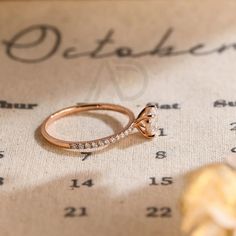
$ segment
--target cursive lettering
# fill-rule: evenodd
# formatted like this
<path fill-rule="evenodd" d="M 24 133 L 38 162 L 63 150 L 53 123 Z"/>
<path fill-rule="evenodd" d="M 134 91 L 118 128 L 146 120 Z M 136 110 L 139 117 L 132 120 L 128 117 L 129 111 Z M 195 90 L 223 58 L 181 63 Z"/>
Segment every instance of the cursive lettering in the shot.
<path fill-rule="evenodd" d="M 11 59 L 24 63 L 38 63 L 49 59 L 56 54 L 67 60 L 76 59 L 85 57 L 93 59 L 99 59 L 112 57 L 123 58 L 139 58 L 148 56 L 161 58 L 166 57 L 185 55 L 198 56 L 205 56 L 213 54 L 221 54 L 227 51 L 236 49 L 236 43 L 224 43 L 217 47 L 211 48 L 204 43 L 198 43 L 186 49 L 178 49 L 169 43 L 171 37 L 173 37 L 174 29 L 172 28 L 167 29 L 157 42 L 153 48 L 142 51 L 140 51 L 136 48 L 134 48 L 130 45 L 116 45 L 114 37 L 115 31 L 111 29 L 100 39 L 96 40 L 96 45 L 85 51 L 80 51 L 76 45 L 72 45 L 62 48 L 62 32 L 56 26 L 44 24 L 40 24 L 38 25 L 33 25 L 21 30 L 15 34 L 8 40 L 2 41 L 5 48 L 6 55 Z M 112 46 L 112 50 L 108 50 L 108 45 Z M 151 39 L 155 41 L 157 39 Z"/>

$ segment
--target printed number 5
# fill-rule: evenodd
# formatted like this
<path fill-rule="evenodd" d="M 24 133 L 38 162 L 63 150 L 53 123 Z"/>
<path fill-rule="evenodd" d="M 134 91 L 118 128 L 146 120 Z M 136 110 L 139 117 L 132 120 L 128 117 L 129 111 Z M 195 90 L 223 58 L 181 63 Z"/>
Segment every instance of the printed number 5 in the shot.
<path fill-rule="evenodd" d="M 4 183 L 4 178 L 0 177 L 0 185 L 3 185 Z"/>

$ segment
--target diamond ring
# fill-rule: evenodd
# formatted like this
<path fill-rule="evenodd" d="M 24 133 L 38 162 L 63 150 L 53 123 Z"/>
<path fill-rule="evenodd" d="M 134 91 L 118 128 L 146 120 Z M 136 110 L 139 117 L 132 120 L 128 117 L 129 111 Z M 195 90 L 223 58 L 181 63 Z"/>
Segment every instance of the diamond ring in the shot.
<path fill-rule="evenodd" d="M 42 124 L 40 128 L 42 136 L 50 143 L 62 148 L 69 149 L 76 149 L 82 152 L 91 152 L 102 149 L 112 144 L 117 142 L 132 133 L 135 129 L 139 130 L 142 135 L 147 138 L 154 138 L 158 130 L 157 125 L 157 108 L 153 105 L 149 105 L 144 108 L 136 118 L 133 112 L 127 108 L 119 105 L 114 104 L 102 103 L 94 103 L 92 104 L 85 104 L 68 107 L 58 111 L 49 116 Z M 86 141 L 68 141 L 59 139 L 52 136 L 47 130 L 49 125 L 55 121 L 63 117 L 71 115 L 77 113 L 86 112 L 92 110 L 108 110 L 118 112 L 123 114 L 129 117 L 128 124 L 115 133 L 109 136 L 98 139 Z"/>

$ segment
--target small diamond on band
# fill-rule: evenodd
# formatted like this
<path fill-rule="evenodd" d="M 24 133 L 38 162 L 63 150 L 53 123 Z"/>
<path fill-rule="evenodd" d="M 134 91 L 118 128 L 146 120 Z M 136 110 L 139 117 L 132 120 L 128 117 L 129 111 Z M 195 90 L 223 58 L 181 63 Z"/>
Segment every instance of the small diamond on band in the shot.
<path fill-rule="evenodd" d="M 105 145 L 103 141 L 101 139 L 98 143 L 98 144 L 100 147 Z"/>
<path fill-rule="evenodd" d="M 106 145 L 109 144 L 110 144 L 110 142 L 107 138 L 104 142 Z"/>
<path fill-rule="evenodd" d="M 73 143 L 71 145 L 70 143 L 70 148 L 73 149 L 77 149 L 77 144 Z"/>
<path fill-rule="evenodd" d="M 86 143 L 85 146 L 86 149 L 92 148 L 91 147 L 90 143 Z"/>
<path fill-rule="evenodd" d="M 117 140 L 113 137 L 111 137 L 110 140 L 111 143 L 115 143 L 116 141 Z"/>
<path fill-rule="evenodd" d="M 95 142 L 91 142 L 93 143 L 91 144 L 93 148 L 97 148 L 98 146 Z"/>

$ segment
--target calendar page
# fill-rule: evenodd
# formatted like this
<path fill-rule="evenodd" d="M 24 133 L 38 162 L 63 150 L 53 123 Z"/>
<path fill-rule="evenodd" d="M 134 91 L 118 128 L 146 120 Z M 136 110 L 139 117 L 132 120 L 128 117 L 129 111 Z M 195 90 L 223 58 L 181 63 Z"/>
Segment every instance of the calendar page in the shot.
<path fill-rule="evenodd" d="M 183 187 L 186 174 L 199 167 L 212 163 L 224 162 L 226 156 L 236 152 L 235 134 L 236 126 L 236 2 L 232 1 L 128 1 L 37 1 L 1 2 L 0 9 L 0 191 L 0 236 L 60 236 L 69 235 L 92 236 L 142 236 L 146 235 L 171 236 L 181 236 L 180 225 L 179 200 Z M 60 109 L 81 103 L 101 102 L 119 104 L 132 110 L 136 115 L 148 104 L 155 104 L 158 109 L 158 136 L 151 140 L 145 139 L 138 131 L 104 150 L 92 153 L 83 153 L 68 151 L 49 144 L 42 137 L 39 131 L 40 125 L 47 116 Z M 126 118 L 111 112 L 91 112 L 85 114 L 70 116 L 57 121 L 50 128 L 50 132 L 63 139 L 86 140 L 107 136 L 126 122 Z"/>

